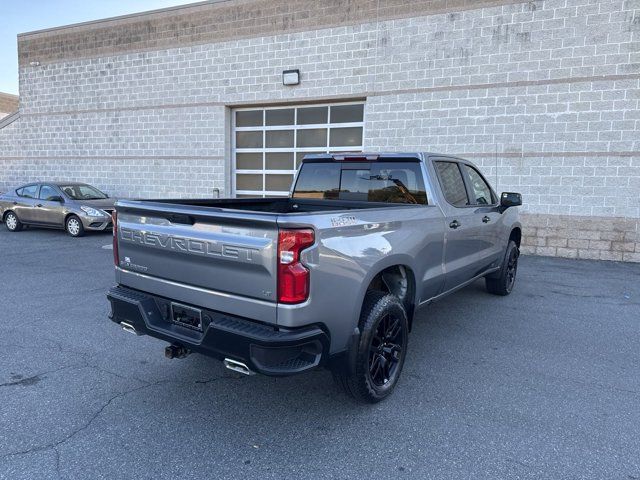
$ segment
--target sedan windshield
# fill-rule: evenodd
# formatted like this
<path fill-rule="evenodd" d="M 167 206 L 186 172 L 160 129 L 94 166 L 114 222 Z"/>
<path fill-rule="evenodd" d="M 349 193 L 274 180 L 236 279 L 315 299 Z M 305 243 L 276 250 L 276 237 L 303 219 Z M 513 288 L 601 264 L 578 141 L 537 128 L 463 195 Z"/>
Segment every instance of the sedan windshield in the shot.
<path fill-rule="evenodd" d="M 77 200 L 91 200 L 104 199 L 108 196 L 97 189 L 89 185 L 75 185 L 64 185 L 60 187 L 67 196 L 72 199 Z"/>

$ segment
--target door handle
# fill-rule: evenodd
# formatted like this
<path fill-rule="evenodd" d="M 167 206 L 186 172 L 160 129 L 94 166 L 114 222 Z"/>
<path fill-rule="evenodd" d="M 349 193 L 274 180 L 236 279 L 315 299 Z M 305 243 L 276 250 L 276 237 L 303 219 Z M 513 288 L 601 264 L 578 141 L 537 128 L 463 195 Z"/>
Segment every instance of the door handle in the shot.
<path fill-rule="evenodd" d="M 449 225 L 450 228 L 455 229 L 459 228 L 462 225 L 457 220 L 453 220 Z"/>
<path fill-rule="evenodd" d="M 484 216 L 482 219 L 483 223 L 487 223 L 491 221 L 490 217 L 488 216 Z"/>

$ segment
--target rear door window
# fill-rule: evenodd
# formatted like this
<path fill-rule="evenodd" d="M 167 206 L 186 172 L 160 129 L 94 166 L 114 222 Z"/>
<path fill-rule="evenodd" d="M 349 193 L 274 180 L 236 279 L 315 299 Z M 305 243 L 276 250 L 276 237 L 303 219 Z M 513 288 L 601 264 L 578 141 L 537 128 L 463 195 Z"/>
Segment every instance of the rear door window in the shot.
<path fill-rule="evenodd" d="M 443 193 L 448 203 L 457 207 L 462 207 L 470 205 L 466 187 L 458 163 L 454 162 L 438 161 L 435 164 Z"/>
<path fill-rule="evenodd" d="M 38 185 L 30 185 L 21 188 L 16 191 L 17 195 L 22 197 L 35 199 L 36 197 L 37 199 L 38 189 Z"/>

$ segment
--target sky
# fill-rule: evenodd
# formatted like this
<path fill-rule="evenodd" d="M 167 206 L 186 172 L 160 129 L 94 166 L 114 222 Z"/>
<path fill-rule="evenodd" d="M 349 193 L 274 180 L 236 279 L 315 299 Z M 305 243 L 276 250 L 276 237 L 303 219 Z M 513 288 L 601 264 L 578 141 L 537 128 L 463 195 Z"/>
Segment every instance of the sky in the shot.
<path fill-rule="evenodd" d="M 19 0 L 0 0 L 0 92 L 18 94 L 17 34 L 26 32 L 133 13 L 197 2 L 197 0 Z"/>

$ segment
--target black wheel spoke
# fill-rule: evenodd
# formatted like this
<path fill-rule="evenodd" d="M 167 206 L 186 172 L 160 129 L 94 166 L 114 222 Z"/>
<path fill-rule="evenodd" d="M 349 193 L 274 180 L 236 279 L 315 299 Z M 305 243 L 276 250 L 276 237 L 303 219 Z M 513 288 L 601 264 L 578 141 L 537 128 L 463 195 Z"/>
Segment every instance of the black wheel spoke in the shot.
<path fill-rule="evenodd" d="M 387 337 L 387 340 L 395 340 L 400 332 L 401 330 L 400 325 L 400 321 L 399 319 L 395 319 L 395 320 L 388 329 L 386 337 Z"/>
<path fill-rule="evenodd" d="M 383 383 L 387 383 L 390 380 L 391 376 L 391 369 L 392 363 L 385 358 L 385 360 L 383 366 L 384 375 L 383 376 Z"/>
<path fill-rule="evenodd" d="M 380 368 L 380 360 L 381 356 L 378 354 L 374 354 L 373 361 L 371 362 L 370 371 L 372 378 L 376 378 L 378 372 Z"/>
<path fill-rule="evenodd" d="M 379 386 L 383 386 L 393 380 L 400 365 L 400 361 L 403 347 L 403 324 L 401 319 L 392 314 L 387 313 L 379 321 L 369 347 L 369 374 L 373 383 Z"/>

